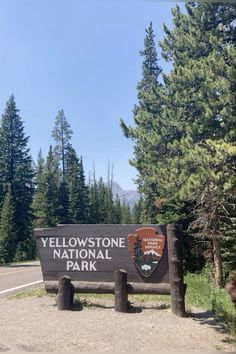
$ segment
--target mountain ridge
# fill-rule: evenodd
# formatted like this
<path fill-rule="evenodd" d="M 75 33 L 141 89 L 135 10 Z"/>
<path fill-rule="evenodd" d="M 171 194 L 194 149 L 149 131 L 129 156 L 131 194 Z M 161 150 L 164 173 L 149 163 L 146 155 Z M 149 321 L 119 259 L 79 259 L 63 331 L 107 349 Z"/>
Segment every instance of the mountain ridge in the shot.
<path fill-rule="evenodd" d="M 140 194 L 138 191 L 134 190 L 126 190 L 122 188 L 119 184 L 119 183 L 113 181 L 111 186 L 114 200 L 115 199 L 117 194 L 122 203 L 123 201 L 127 203 L 131 208 L 135 205 L 134 204 L 138 202 L 140 198 Z"/>

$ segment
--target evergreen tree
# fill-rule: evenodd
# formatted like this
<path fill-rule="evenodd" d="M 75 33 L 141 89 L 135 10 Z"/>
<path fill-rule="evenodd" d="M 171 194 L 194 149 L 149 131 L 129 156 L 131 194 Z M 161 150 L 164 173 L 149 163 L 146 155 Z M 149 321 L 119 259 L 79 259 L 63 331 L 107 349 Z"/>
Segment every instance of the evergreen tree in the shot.
<path fill-rule="evenodd" d="M 121 224 L 131 224 L 132 222 L 131 213 L 129 205 L 127 204 L 125 200 L 123 200 L 121 207 Z"/>
<path fill-rule="evenodd" d="M 228 196 L 227 200 L 224 201 L 224 208 L 220 207 L 220 220 L 221 218 L 220 229 L 221 234 L 224 237 L 221 237 L 222 249 L 223 270 L 226 279 L 230 277 L 232 270 L 236 269 L 236 196 L 232 194 L 232 195 Z M 228 210 L 231 210 L 229 215 Z"/>
<path fill-rule="evenodd" d="M 16 106 L 13 94 L 6 103 L 6 107 L 2 118 L 0 128 L 0 186 L 1 200 L 0 205 L 4 200 L 9 187 L 11 191 L 14 214 L 12 218 L 12 229 L 15 233 L 17 259 L 22 258 L 29 259 L 35 256 L 35 244 L 33 236 L 32 224 L 33 220 L 33 214 L 31 209 L 33 193 L 33 174 L 32 161 L 27 146 L 29 138 L 25 136 L 23 123 L 19 115 L 19 111 Z"/>
<path fill-rule="evenodd" d="M 113 222 L 114 212 L 114 205 L 111 185 L 108 181 L 108 184 L 105 184 L 101 176 L 97 184 L 97 189 L 98 203 L 99 207 L 97 213 L 97 222 L 99 223 L 103 223 L 108 224 Z"/>
<path fill-rule="evenodd" d="M 111 188 L 104 183 L 104 182 L 101 176 L 97 182 L 94 176 L 93 182 L 89 184 L 89 215 L 90 223 L 103 223 L 107 224 L 109 223 L 113 223 L 114 217 L 114 205 L 112 193 Z"/>
<path fill-rule="evenodd" d="M 10 186 L 9 187 L 7 192 L 6 192 L 3 204 L 1 213 L 0 236 L 0 263 L 7 263 L 11 262 L 14 258 L 16 249 L 16 234 L 14 228 L 14 209 L 12 196 Z"/>
<path fill-rule="evenodd" d="M 154 164 L 158 158 L 160 159 L 163 153 L 163 148 L 158 147 L 163 144 L 159 136 L 161 114 L 162 108 L 162 86 L 159 81 L 159 77 L 162 71 L 158 64 L 157 53 L 155 43 L 155 37 L 152 26 L 152 22 L 146 30 L 146 35 L 144 41 L 144 50 L 140 52 L 140 53 L 143 58 L 142 73 L 142 78 L 137 86 L 138 96 L 138 104 L 133 108 L 135 127 L 128 127 L 121 119 L 121 127 L 125 136 L 135 141 L 134 150 L 134 158 L 129 162 L 137 169 L 139 174 L 137 181 L 140 192 L 145 193 L 146 207 L 146 213 L 145 218 L 147 222 L 156 222 L 157 212 L 155 205 L 155 200 L 159 192 L 157 188 L 157 182 L 155 178 L 147 178 L 147 174 L 151 164 Z M 152 144 L 148 143 L 152 140 Z"/>
<path fill-rule="evenodd" d="M 55 153 L 62 165 L 62 170 L 63 178 L 65 177 L 67 168 L 67 158 L 69 150 L 71 146 L 70 142 L 72 134 L 72 129 L 71 131 L 70 126 L 65 116 L 63 109 L 59 110 L 55 120 L 55 125 L 52 132 L 52 136 L 56 142 L 57 144 L 55 147 Z"/>
<path fill-rule="evenodd" d="M 78 177 L 79 175 L 79 192 L 80 196 L 79 211 L 79 217 L 80 223 L 87 223 L 88 221 L 88 188 L 86 184 L 85 177 L 84 169 L 83 164 L 83 160 L 81 155 L 79 162 L 79 166 L 78 164 L 79 169 L 78 172 L 79 172 Z"/>
<path fill-rule="evenodd" d="M 88 192 L 85 180 L 82 157 L 79 160 L 74 149 L 71 147 L 68 157 L 68 174 L 67 176 L 69 188 L 69 219 L 71 223 L 86 223 L 88 220 Z"/>
<path fill-rule="evenodd" d="M 69 189 L 66 177 L 59 182 L 58 195 L 58 206 L 57 211 L 58 223 L 61 224 L 67 224 L 69 221 Z"/>
<path fill-rule="evenodd" d="M 173 68 L 169 75 L 164 75 L 164 87 L 155 89 L 159 93 L 154 100 L 150 94 L 150 101 L 144 107 L 140 102 L 140 94 L 138 109 L 134 110 L 135 128 L 127 127 L 122 121 L 122 128 L 125 135 L 135 141 L 134 159 L 132 162 L 139 172 L 139 185 L 145 197 L 145 211 L 143 219 L 152 222 L 152 215 L 157 214 L 157 220 L 172 222 L 181 221 L 188 225 L 193 215 L 192 230 L 197 235 L 210 241 L 214 260 L 215 280 L 217 285 L 222 286 L 221 243 L 226 247 L 225 237 L 221 237 L 224 228 L 224 236 L 232 234 L 235 211 L 234 203 L 228 203 L 235 190 L 235 162 L 236 150 L 235 143 L 236 131 L 234 94 L 235 90 L 235 70 L 236 52 L 234 44 L 235 34 L 235 8 L 233 4 L 190 3 L 186 5 L 187 12 L 182 14 L 178 5 L 173 11 L 173 31 L 164 26 L 166 35 L 161 44 L 164 58 L 173 62 Z M 150 108 L 145 110 L 146 115 L 139 115 L 143 107 Z M 150 109 L 152 102 L 157 111 Z"/>
<path fill-rule="evenodd" d="M 96 180 L 94 176 L 92 183 L 90 180 L 89 184 L 88 188 L 89 188 L 88 196 L 89 204 L 89 222 L 93 224 L 98 223 L 99 223 L 100 213 L 100 209 L 99 211 L 100 206 L 98 198 L 98 186 Z"/>
<path fill-rule="evenodd" d="M 115 200 L 114 204 L 114 208 L 113 219 L 112 223 L 116 224 L 120 224 L 121 222 L 122 216 L 121 203 L 119 198 L 117 194 Z"/>
<path fill-rule="evenodd" d="M 111 169 L 110 165 L 110 161 L 108 164 L 108 177 L 106 187 L 106 207 L 107 211 L 106 216 L 106 223 L 111 224 L 113 223 L 114 217 L 114 204 L 112 186 L 113 188 L 113 165 Z"/>
<path fill-rule="evenodd" d="M 55 226 L 58 222 L 58 212 L 59 202 L 58 200 L 59 192 L 58 188 L 59 184 L 59 178 L 60 176 L 58 162 L 53 152 L 52 146 L 50 146 L 45 166 L 44 178 L 43 179 L 44 192 L 45 204 L 44 203 L 45 208 L 44 212 L 45 218 L 43 221 L 44 226 L 50 227 Z"/>
<path fill-rule="evenodd" d="M 70 223 L 77 223 L 79 219 L 79 213 L 78 206 L 80 201 L 79 186 L 79 162 L 75 151 L 72 147 L 69 152 L 68 159 L 68 176 L 67 176 L 69 188 L 69 219 Z"/>
<path fill-rule="evenodd" d="M 97 184 L 97 191 L 98 203 L 99 207 L 97 211 L 97 217 L 96 215 L 97 223 L 107 223 L 107 192 L 105 184 L 101 176 Z"/>
<path fill-rule="evenodd" d="M 106 201 L 107 213 L 106 222 L 109 224 L 113 223 L 114 215 L 114 203 L 112 190 L 110 186 L 108 186 L 110 185 L 106 186 Z"/>
<path fill-rule="evenodd" d="M 143 202 L 143 198 L 141 197 L 138 202 L 135 203 L 132 210 L 131 215 L 132 219 L 132 223 L 137 224 L 143 223 L 142 222 L 142 216 Z"/>
<path fill-rule="evenodd" d="M 162 183 L 165 190 L 184 200 L 195 201 L 195 220 L 193 224 L 197 235 L 211 240 L 214 260 L 215 280 L 217 285 L 222 286 L 221 242 L 222 242 L 221 221 L 222 210 L 226 210 L 227 200 L 235 188 L 235 157 L 236 153 L 235 142 L 236 133 L 235 124 L 235 102 L 233 98 L 236 80 L 232 80 L 233 69 L 236 59 L 236 54 L 233 39 L 235 35 L 235 7 L 231 4 L 220 4 L 192 3 L 187 5 L 187 13 L 183 15 L 178 7 L 173 10 L 175 28 L 171 31 L 165 26 L 166 37 L 161 44 L 165 58 L 173 61 L 174 67 L 170 75 L 165 77 L 166 89 L 166 98 L 165 113 L 169 127 L 169 135 L 173 137 L 168 146 L 168 154 L 163 162 L 168 168 L 157 166 L 155 171 L 157 178 L 165 172 L 168 177 Z M 233 208 L 228 208 L 226 213 L 229 219 Z"/>
<path fill-rule="evenodd" d="M 33 202 L 33 206 L 35 218 L 35 223 L 34 223 L 36 227 L 42 227 L 47 226 L 44 224 L 45 220 L 46 206 L 44 183 L 44 176 L 45 162 L 42 153 L 40 149 L 38 156 L 35 174 L 35 187 L 36 185 Z"/>

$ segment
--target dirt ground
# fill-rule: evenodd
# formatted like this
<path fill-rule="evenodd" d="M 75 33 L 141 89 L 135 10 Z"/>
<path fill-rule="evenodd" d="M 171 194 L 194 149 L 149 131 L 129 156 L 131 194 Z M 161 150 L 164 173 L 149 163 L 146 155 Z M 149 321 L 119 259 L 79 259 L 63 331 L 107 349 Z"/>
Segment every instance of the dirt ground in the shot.
<path fill-rule="evenodd" d="M 151 302 L 141 303 L 134 303 L 129 313 L 118 313 L 114 311 L 112 300 L 90 298 L 89 306 L 74 305 L 72 311 L 58 311 L 55 305 L 55 298 L 45 296 L 40 298 L 35 297 L 11 300 L 0 298 L 0 351 L 37 352 L 43 351 L 48 352 L 108 352 L 132 352 L 136 351 L 145 352 L 158 352 L 162 351 L 183 352 L 189 351 L 210 352 L 234 352 L 236 348 L 230 343 L 230 339 L 224 329 L 217 324 L 210 313 L 199 309 L 192 309 L 191 314 L 184 318 L 179 318 L 172 314 L 170 310 Z"/>

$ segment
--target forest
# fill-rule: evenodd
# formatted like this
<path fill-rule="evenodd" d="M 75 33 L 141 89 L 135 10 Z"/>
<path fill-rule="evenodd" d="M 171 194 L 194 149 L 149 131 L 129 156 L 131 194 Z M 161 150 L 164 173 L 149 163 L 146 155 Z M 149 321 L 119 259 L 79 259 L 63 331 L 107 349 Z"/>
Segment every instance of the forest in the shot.
<path fill-rule="evenodd" d="M 120 133 L 133 141 L 134 154 L 129 163 L 137 169 L 136 185 L 141 195 L 140 201 L 131 209 L 127 203 L 112 195 L 112 172 L 108 165 L 107 181 L 96 177 L 96 171 L 86 179 L 83 164 L 83 157 L 78 155 L 71 143 L 72 131 L 63 109 L 59 110 L 56 116 L 52 133 L 54 144 L 48 147 L 48 155 L 44 157 L 39 147 L 38 161 L 33 161 L 28 145 L 30 137 L 26 136 L 23 121 L 13 95 L 7 101 L 0 123 L 0 264 L 32 259 L 37 256 L 33 229 L 39 227 L 51 227 L 58 224 L 87 223 L 127 223 L 158 224 L 177 223 L 182 225 L 184 245 L 184 266 L 186 272 L 199 272 L 208 265 L 217 286 L 222 288 L 236 266 L 236 145 L 235 90 L 236 86 L 235 5 L 230 3 L 199 3 L 186 3 L 184 12 L 177 6 L 172 9 L 173 29 L 164 26 L 165 38 L 157 43 L 151 22 L 146 29 L 143 48 L 140 53 L 142 59 L 141 78 L 137 85 L 137 103 L 133 110 L 133 125 L 128 126 L 123 118 L 120 122 Z M 164 73 L 159 64 L 159 54 L 173 66 L 169 73 Z"/>

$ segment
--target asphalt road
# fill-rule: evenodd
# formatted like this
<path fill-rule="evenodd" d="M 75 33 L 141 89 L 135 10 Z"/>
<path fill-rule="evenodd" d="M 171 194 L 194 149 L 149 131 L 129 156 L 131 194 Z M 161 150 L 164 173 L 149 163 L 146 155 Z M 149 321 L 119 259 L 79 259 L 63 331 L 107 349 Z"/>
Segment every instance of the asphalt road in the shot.
<path fill-rule="evenodd" d="M 0 266 L 0 297 L 5 296 L 11 293 L 22 290 L 26 288 L 36 286 L 42 282 L 42 276 L 40 264 L 39 262 L 28 262 L 26 263 L 14 264 L 6 266 Z"/>

